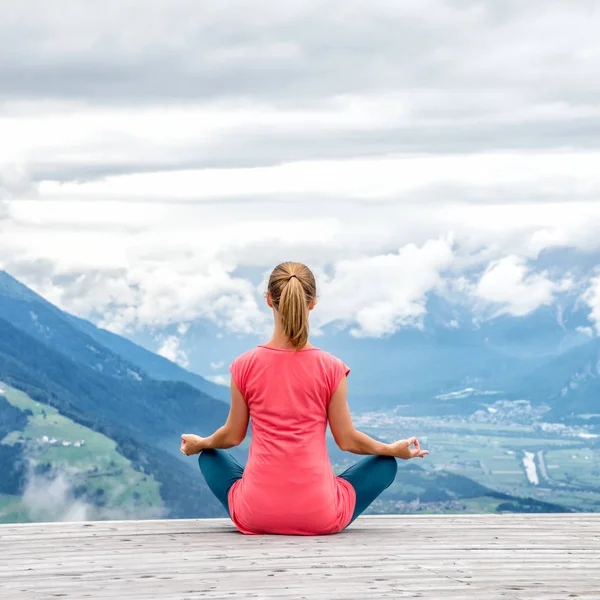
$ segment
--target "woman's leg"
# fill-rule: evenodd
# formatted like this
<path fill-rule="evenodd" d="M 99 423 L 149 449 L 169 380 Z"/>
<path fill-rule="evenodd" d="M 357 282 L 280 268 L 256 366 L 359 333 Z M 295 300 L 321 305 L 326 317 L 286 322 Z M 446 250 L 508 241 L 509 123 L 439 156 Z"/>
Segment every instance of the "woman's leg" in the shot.
<path fill-rule="evenodd" d="M 210 449 L 201 451 L 198 460 L 200 469 L 204 477 L 209 488 L 225 508 L 229 517 L 228 496 L 229 490 L 235 481 L 242 478 L 244 469 L 229 453 L 223 450 L 215 449 Z"/>
<path fill-rule="evenodd" d="M 343 472 L 339 477 L 348 481 L 354 488 L 356 492 L 356 503 L 354 512 L 350 524 L 387 488 L 391 485 L 395 478 L 397 471 L 397 463 L 395 457 L 385 456 L 368 456 Z"/>

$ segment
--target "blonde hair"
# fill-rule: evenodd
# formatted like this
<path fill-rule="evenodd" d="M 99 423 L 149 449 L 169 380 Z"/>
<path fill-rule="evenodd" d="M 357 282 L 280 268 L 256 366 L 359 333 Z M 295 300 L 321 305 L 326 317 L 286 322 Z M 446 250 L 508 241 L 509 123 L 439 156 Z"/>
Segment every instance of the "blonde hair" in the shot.
<path fill-rule="evenodd" d="M 308 342 L 309 328 L 309 312 L 308 308 L 311 302 L 316 296 L 316 284 L 314 276 L 310 269 L 305 264 L 294 262 L 284 262 L 275 267 L 269 278 L 268 287 L 274 306 L 280 316 L 284 333 L 296 351 L 302 348 Z"/>

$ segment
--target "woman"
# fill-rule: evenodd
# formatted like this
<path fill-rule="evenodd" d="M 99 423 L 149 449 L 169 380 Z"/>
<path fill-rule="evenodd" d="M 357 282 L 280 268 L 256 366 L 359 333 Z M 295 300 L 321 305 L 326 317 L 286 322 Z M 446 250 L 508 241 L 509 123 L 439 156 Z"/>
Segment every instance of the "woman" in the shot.
<path fill-rule="evenodd" d="M 187 455 L 199 454 L 199 465 L 209 487 L 225 508 L 239 531 L 245 534 L 268 534 L 308 535 L 331 534 L 343 530 L 377 498 L 394 480 L 397 470 L 396 458 L 408 459 L 427 455 L 414 437 L 389 444 L 379 442 L 354 428 L 347 402 L 347 376 L 351 370 L 340 360 L 308 342 L 309 314 L 317 302 L 315 278 L 309 268 L 300 263 L 286 262 L 277 266 L 270 275 L 266 300 L 274 315 L 275 331 L 269 343 L 255 347 L 239 356 L 231 365 L 231 408 L 226 424 L 206 439 L 192 434 L 182 434 L 181 451 Z M 336 444 L 343 450 L 369 456 L 336 477 L 329 461 L 326 444 L 326 430 L 328 421 Z M 245 438 L 250 416 L 252 420 L 252 438 L 247 465 L 244 469 L 234 458 L 223 450 L 240 444 Z"/>

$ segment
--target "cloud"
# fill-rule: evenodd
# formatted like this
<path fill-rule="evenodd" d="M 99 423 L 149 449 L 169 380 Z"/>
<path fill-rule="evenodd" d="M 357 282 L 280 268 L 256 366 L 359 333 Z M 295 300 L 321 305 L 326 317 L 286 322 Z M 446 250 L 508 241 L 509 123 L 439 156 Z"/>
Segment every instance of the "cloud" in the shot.
<path fill-rule="evenodd" d="M 302 195 L 284 202 L 243 200 L 230 204 L 189 203 L 165 205 L 149 203 L 87 203 L 92 212 L 74 210 L 79 204 L 47 201 L 23 203 L 12 213 L 12 225 L 0 234 L 0 265 L 56 305 L 122 335 L 144 328 L 182 327 L 199 319 L 208 319 L 226 333 L 266 334 L 271 318 L 261 298 L 271 267 L 290 256 L 307 263 L 318 273 L 322 273 L 319 310 L 315 314 L 323 325 L 338 320 L 359 335 L 382 335 L 408 323 L 418 323 L 431 280 L 469 276 L 512 255 L 512 272 L 524 261 L 536 259 L 543 250 L 560 244 L 592 250 L 599 247 L 600 202 L 488 204 L 445 199 L 416 204 L 355 198 L 324 199 Z M 453 239 L 451 273 L 437 268 L 434 259 L 420 250 L 447 239 Z M 485 300 L 498 297 L 488 286 L 493 274 L 483 278 L 479 301 L 481 306 L 505 309 L 512 314 L 529 308 L 500 296 L 495 307 Z M 547 289 L 544 285 L 532 288 L 528 277 L 523 284 L 518 274 L 506 282 L 506 295 Z M 394 282 L 367 274 L 371 266 L 376 274 L 388 261 L 390 273 L 399 270 Z M 415 253 L 414 276 L 400 257 L 410 251 Z M 372 281 L 370 294 L 360 289 L 363 281 Z M 96 218 L 103 217 L 107 228 L 98 230 Z M 400 285 L 408 286 L 403 296 L 393 290 Z M 336 296 L 353 298 L 343 305 L 335 300 Z M 164 350 L 173 361 L 174 349 L 169 345 Z M 334 301 L 326 299 L 330 287 Z"/>
<path fill-rule="evenodd" d="M 2 222 L 6 219 L 8 218 L 9 211 L 8 207 L 8 203 L 4 199 L 0 197 L 0 227 L 2 226 Z"/>
<path fill-rule="evenodd" d="M 186 352 L 180 347 L 182 340 L 174 334 L 164 339 L 160 347 L 157 351 L 157 353 L 171 361 L 176 363 L 185 368 L 189 366 L 189 361 Z"/>
<path fill-rule="evenodd" d="M 177 199 L 181 201 L 199 201 L 206 199 L 213 204 L 219 198 L 239 197 L 308 194 L 329 197 L 349 196 L 362 198 L 392 200 L 399 194 L 413 193 L 418 190 L 467 185 L 476 190 L 494 192 L 494 188 L 516 186 L 533 187 L 556 194 L 569 193 L 577 181 L 586 179 L 596 192 L 600 189 L 600 175 L 595 167 L 600 159 L 600 152 L 579 153 L 547 152 L 534 154 L 514 152 L 510 153 L 483 153 L 475 155 L 381 157 L 377 159 L 354 158 L 342 161 L 298 161 L 270 167 L 230 169 L 213 169 L 143 173 L 107 178 L 99 181 L 66 183 L 46 182 L 40 185 L 40 193 L 51 199 L 67 201 L 75 199 L 118 200 L 125 198 L 163 201 Z"/>
<path fill-rule="evenodd" d="M 185 258 L 169 253 L 167 245 L 158 260 L 149 255 L 139 256 L 130 267 L 86 267 L 85 258 L 81 253 L 78 257 L 65 255 L 65 261 L 32 262 L 10 258 L 5 266 L 9 272 L 29 285 L 42 296 L 66 310 L 83 317 L 91 317 L 101 326 L 119 334 L 127 333 L 143 327 L 159 328 L 178 323 L 177 334 L 165 340 L 161 352 L 169 359 L 185 363 L 186 359 L 179 349 L 178 341 L 188 328 L 188 323 L 200 318 L 208 319 L 229 332 L 254 332 L 266 323 L 266 315 L 259 310 L 253 283 L 230 275 L 233 267 L 212 260 L 201 252 L 195 253 L 192 245 Z M 116 244 L 105 253 L 101 235 L 98 239 L 99 246 L 91 249 L 100 261 L 111 261 L 111 249 L 116 260 L 121 255 Z M 146 249 L 153 253 L 153 242 Z"/>
<path fill-rule="evenodd" d="M 315 314 L 317 327 L 337 322 L 350 327 L 351 334 L 357 337 L 369 336 L 379 337 L 391 334 L 405 326 L 420 326 L 426 310 L 425 305 L 427 295 L 441 282 L 441 273 L 452 264 L 453 252 L 449 240 L 430 240 L 421 247 L 411 244 L 407 244 L 395 252 L 380 256 L 340 261 L 336 263 L 332 277 L 325 277 L 320 286 L 319 311 Z"/>
<path fill-rule="evenodd" d="M 230 385 L 230 379 L 228 376 L 224 375 L 210 375 L 204 377 L 210 381 L 219 385 L 228 386 Z"/>
<path fill-rule="evenodd" d="M 192 0 L 150 0 L 142 13 L 134 3 L 109 0 L 92 13 L 82 10 L 76 0 L 63 0 L 60 12 L 34 0 L 26 0 L 3 8 L 0 35 L 5 44 L 1 69 L 0 87 L 5 98 L 63 98 L 115 103 L 143 103 L 152 100 L 195 100 L 252 98 L 281 103 L 355 93 L 360 90 L 417 89 L 431 91 L 431 102 L 424 102 L 423 112 L 461 113 L 461 92 L 487 90 L 493 85 L 505 92 L 503 105 L 497 97 L 479 110 L 518 110 L 523 99 L 519 91 L 531 89 L 533 99 L 546 98 L 559 106 L 567 98 L 585 105 L 596 88 L 589 89 L 596 72 L 598 15 L 585 0 L 575 0 L 567 5 L 557 1 L 506 2 L 501 5 L 434 0 L 394 3 L 387 0 L 375 0 L 367 4 L 356 0 L 331 0 L 326 11 L 318 0 L 294 0 L 276 5 L 263 0 L 251 4 L 198 4 Z M 452 102 L 431 104 L 439 90 L 459 95 Z"/>
<path fill-rule="evenodd" d="M 593 324 L 596 334 L 600 336 L 600 274 L 591 279 L 589 286 L 583 296 L 584 301 L 586 302 L 590 309 L 589 319 Z"/>
<path fill-rule="evenodd" d="M 580 326 L 576 328 L 576 332 L 577 331 L 586 335 L 593 338 L 595 333 L 593 328 L 591 327 L 582 327 Z"/>
<path fill-rule="evenodd" d="M 299 161 L 343 160 L 359 156 L 378 157 L 393 154 L 458 154 L 500 151 L 524 152 L 554 149 L 584 153 L 599 149 L 600 88 L 594 84 L 600 47 L 596 38 L 600 17 L 585 1 L 506 3 L 500 9 L 492 5 L 434 0 L 393 3 L 388 0 L 368 2 L 334 0 L 325 12 L 318 0 L 296 0 L 273 6 L 272 2 L 199 7 L 193 0 L 150 0 L 142 15 L 134 4 L 111 0 L 87 15 L 75 0 L 61 0 L 61 15 L 36 0 L 23 0 L 0 11 L 0 97 L 3 101 L 0 111 L 0 163 L 17 158 L 26 164 L 33 181 L 90 181 L 108 176 L 161 171 L 267 166 Z"/>
<path fill-rule="evenodd" d="M 527 315 L 542 306 L 552 304 L 555 292 L 562 287 L 549 279 L 546 273 L 533 273 L 529 271 L 525 262 L 522 258 L 513 255 L 494 262 L 489 266 L 476 285 L 473 291 L 475 297 L 485 309 L 492 307 L 492 316 L 498 316 L 504 314 L 520 317 Z"/>
<path fill-rule="evenodd" d="M 190 325 L 189 323 L 180 323 L 177 328 L 177 332 L 179 335 L 183 336 L 188 332 Z"/>
<path fill-rule="evenodd" d="M 597 83 L 599 13 L 583 0 L 479 3 L 466 0 L 344 1 L 291 0 L 284 3 L 198 3 L 191 0 L 148 0 L 142 13 L 134 2 L 109 0 L 90 13 L 75 0 L 61 0 L 61 11 L 36 0 L 23 0 L 0 9 L 0 266 L 62 308 L 124 335 L 142 328 L 180 330 L 162 340 L 164 354 L 186 363 L 179 341 L 189 323 L 205 318 L 220 328 L 218 335 L 263 333 L 271 322 L 261 297 L 267 272 L 279 262 L 293 256 L 312 266 L 322 282 L 320 327 L 335 322 L 358 336 L 384 336 L 404 326 L 420 326 L 428 294 L 455 280 L 474 281 L 481 310 L 520 314 L 551 301 L 560 291 L 547 274 L 524 267 L 553 248 L 600 249 L 600 87 Z"/>
<path fill-rule="evenodd" d="M 4 225 L 5 227 L 11 215 L 9 199 L 17 197 L 23 194 L 34 195 L 36 189 L 31 180 L 28 172 L 23 164 L 16 164 L 3 161 L 0 152 L 0 234 Z M 0 140 L 0 147 L 3 145 Z"/>
<path fill-rule="evenodd" d="M 72 472 L 58 468 L 53 468 L 50 472 L 40 473 L 35 473 L 35 461 L 29 459 L 27 469 L 26 482 L 21 500 L 22 506 L 29 520 L 34 522 L 75 521 L 101 520 L 105 519 L 118 520 L 132 518 L 142 519 L 163 518 L 165 513 L 162 507 L 149 507 L 117 506 L 118 499 L 124 490 L 124 486 L 117 486 L 110 489 L 104 498 L 105 506 L 97 506 L 89 502 L 85 498 L 76 494 Z"/>
<path fill-rule="evenodd" d="M 34 521 L 88 521 L 95 508 L 84 501 L 74 498 L 72 486 L 65 473 L 59 473 L 52 477 L 45 475 L 36 475 L 31 473 L 27 480 L 27 483 L 23 492 L 22 501 L 30 519 Z"/>

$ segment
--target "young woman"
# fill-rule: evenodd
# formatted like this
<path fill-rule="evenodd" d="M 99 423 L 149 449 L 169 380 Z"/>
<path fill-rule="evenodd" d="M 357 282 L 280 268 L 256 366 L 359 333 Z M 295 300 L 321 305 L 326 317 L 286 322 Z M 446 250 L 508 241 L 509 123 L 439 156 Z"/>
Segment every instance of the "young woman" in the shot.
<path fill-rule="evenodd" d="M 240 355 L 231 365 L 231 408 L 226 424 L 206 439 L 190 434 L 182 435 L 181 451 L 188 456 L 200 453 L 199 466 L 209 487 L 225 508 L 239 531 L 245 534 L 269 534 L 308 535 L 331 534 L 343 530 L 375 500 L 394 480 L 397 470 L 396 458 L 407 459 L 426 456 L 415 437 L 389 444 L 379 442 L 354 428 L 347 402 L 347 376 L 350 370 L 342 361 L 308 342 L 309 314 L 316 302 L 316 284 L 312 272 L 304 264 L 288 262 L 277 265 L 270 277 L 265 300 L 273 310 L 275 329 L 271 340 Z M 343 450 L 369 456 L 336 477 L 329 461 L 326 444 L 326 430 L 328 421 L 336 444 Z M 252 438 L 247 465 L 244 469 L 231 455 L 223 450 L 240 444 L 245 439 L 250 416 L 252 420 Z"/>

